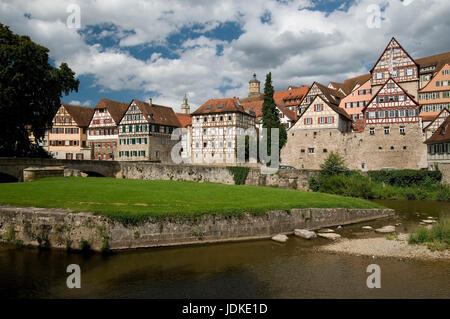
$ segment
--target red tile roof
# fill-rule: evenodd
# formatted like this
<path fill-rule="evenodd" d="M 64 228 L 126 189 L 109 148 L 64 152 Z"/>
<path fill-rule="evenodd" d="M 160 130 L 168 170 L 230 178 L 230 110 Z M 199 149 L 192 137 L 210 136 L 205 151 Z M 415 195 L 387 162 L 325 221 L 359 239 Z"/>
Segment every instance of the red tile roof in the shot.
<path fill-rule="evenodd" d="M 171 107 L 164 106 L 155 104 L 151 104 L 134 99 L 133 101 L 138 106 L 149 123 L 177 127 L 182 127 L 175 113 Z"/>
<path fill-rule="evenodd" d="M 221 99 L 213 99 L 209 100 L 192 113 L 192 115 L 207 114 L 225 113 L 234 112 L 244 113 L 250 115 L 252 114 L 247 113 L 239 102 L 238 98 L 225 98 Z"/>
<path fill-rule="evenodd" d="M 431 144 L 449 142 L 450 140 L 450 116 L 448 116 L 441 125 L 431 137 L 424 142 L 427 144 Z"/>
<path fill-rule="evenodd" d="M 181 127 L 185 128 L 186 127 L 192 124 L 192 117 L 188 114 L 180 113 L 176 113 L 176 117 L 177 117 L 179 122 L 180 122 Z"/>
<path fill-rule="evenodd" d="M 94 108 L 95 109 L 107 109 L 111 116 L 117 125 L 120 122 L 129 106 L 129 103 L 125 103 L 116 101 L 106 98 L 102 98 L 97 104 Z"/>
<path fill-rule="evenodd" d="M 93 108 L 67 104 L 62 104 L 67 111 L 72 117 L 79 127 L 88 127 L 93 116 L 94 112 Z"/>
<path fill-rule="evenodd" d="M 241 103 L 241 104 L 245 111 L 246 111 L 250 110 L 254 112 L 256 117 L 255 121 L 258 123 L 259 122 L 257 118 L 262 117 L 262 106 L 264 101 L 262 100 L 257 100 L 255 101 L 247 102 Z"/>
<path fill-rule="evenodd" d="M 422 121 L 434 121 L 439 114 L 439 112 L 437 111 L 433 112 L 422 112 L 418 115 L 422 118 Z"/>
<path fill-rule="evenodd" d="M 291 87 L 290 89 L 281 91 L 274 92 L 274 97 L 273 95 L 276 104 L 282 106 L 283 106 L 283 101 L 294 99 L 298 99 L 302 100 L 303 98 L 307 93 L 309 89 L 309 86 L 302 86 L 298 87 Z M 298 101 L 297 105 L 301 103 L 299 102 Z"/>

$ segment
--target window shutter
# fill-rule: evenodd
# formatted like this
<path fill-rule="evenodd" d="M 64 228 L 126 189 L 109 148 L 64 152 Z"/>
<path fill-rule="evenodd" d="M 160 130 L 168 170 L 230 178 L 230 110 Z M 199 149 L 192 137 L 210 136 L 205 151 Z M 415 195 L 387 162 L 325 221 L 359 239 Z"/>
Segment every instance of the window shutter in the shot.
<path fill-rule="evenodd" d="M 304 120 L 304 123 L 306 126 L 307 122 L 306 117 Z"/>
<path fill-rule="evenodd" d="M 334 116 L 332 116 L 331 119 L 332 119 L 332 123 L 334 123 Z"/>

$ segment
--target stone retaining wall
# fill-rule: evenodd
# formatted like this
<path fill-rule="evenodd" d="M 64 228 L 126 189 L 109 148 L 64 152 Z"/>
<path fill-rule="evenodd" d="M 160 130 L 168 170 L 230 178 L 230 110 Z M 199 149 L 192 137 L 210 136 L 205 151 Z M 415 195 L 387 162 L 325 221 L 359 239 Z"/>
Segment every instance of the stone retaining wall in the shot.
<path fill-rule="evenodd" d="M 298 209 L 274 211 L 259 215 L 247 214 L 237 217 L 214 216 L 208 215 L 192 220 L 186 219 L 174 220 L 148 221 L 138 226 L 125 226 L 121 223 L 87 213 L 73 213 L 69 210 L 34 208 L 19 208 L 0 206 L 0 241 L 35 246 L 46 246 L 56 248 L 67 248 L 80 249 L 88 243 L 92 250 L 100 251 L 104 247 L 108 247 L 112 250 L 183 245 L 248 240 L 267 238 L 279 233 L 290 234 L 297 228 L 314 229 L 354 223 L 392 216 L 395 212 L 390 209 Z"/>

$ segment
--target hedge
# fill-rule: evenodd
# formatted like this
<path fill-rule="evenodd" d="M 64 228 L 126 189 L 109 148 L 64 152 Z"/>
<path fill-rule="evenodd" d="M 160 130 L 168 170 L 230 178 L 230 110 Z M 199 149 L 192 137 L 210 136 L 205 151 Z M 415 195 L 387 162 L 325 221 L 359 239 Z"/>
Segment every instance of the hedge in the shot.
<path fill-rule="evenodd" d="M 431 183 L 440 183 L 442 178 L 442 174 L 439 170 L 435 171 L 423 170 L 410 170 L 407 169 L 403 170 L 391 170 L 369 171 L 368 174 L 372 181 L 379 183 L 384 183 L 388 185 L 403 187 L 420 186 Z"/>

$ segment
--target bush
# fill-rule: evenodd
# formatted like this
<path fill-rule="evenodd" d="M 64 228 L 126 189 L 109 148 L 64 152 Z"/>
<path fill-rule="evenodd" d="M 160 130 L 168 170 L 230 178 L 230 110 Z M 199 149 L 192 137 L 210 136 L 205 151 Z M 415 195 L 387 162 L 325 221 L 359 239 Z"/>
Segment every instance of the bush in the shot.
<path fill-rule="evenodd" d="M 418 227 L 415 233 L 411 233 L 409 236 L 408 241 L 409 244 L 426 244 L 430 250 L 444 250 L 449 249 L 450 245 L 450 219 L 446 218 L 441 220 L 437 223 L 430 229 L 422 227 Z"/>
<path fill-rule="evenodd" d="M 320 165 L 321 171 L 320 170 L 320 175 L 325 176 L 329 176 L 345 174 L 346 175 L 350 172 L 348 168 L 347 168 L 345 164 L 345 160 L 337 153 L 335 152 L 331 152 L 329 156 L 326 159 L 323 164 Z"/>
<path fill-rule="evenodd" d="M 320 175 L 318 179 L 310 178 L 310 187 L 313 191 L 317 191 L 327 193 L 369 199 L 375 198 L 375 194 L 373 190 L 373 186 L 371 181 L 367 178 L 359 174 L 353 174 L 348 176 L 346 175 L 321 176 Z"/>
<path fill-rule="evenodd" d="M 236 185 L 245 185 L 245 182 L 247 177 L 250 170 L 250 168 L 248 167 L 233 167 L 229 166 L 228 169 L 233 176 L 235 184 Z"/>
<path fill-rule="evenodd" d="M 388 171 L 382 170 L 384 171 L 369 171 L 368 175 L 371 179 L 373 181 L 377 183 L 383 183 L 388 185 L 401 187 L 422 186 L 429 186 L 433 184 L 439 183 L 442 179 L 442 173 L 439 171 L 417 170 L 394 170 Z"/>

